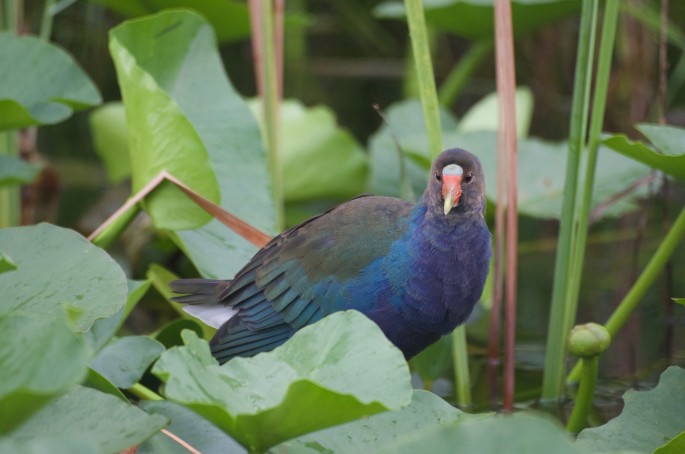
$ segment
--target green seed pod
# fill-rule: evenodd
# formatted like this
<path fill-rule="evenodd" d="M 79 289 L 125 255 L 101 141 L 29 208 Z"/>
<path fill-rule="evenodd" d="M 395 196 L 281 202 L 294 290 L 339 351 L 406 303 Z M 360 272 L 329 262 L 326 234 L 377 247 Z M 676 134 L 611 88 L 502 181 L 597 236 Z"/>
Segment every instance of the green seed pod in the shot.
<path fill-rule="evenodd" d="M 611 336 L 604 326 L 594 323 L 586 323 L 588 324 L 578 325 L 573 328 L 569 335 L 568 342 L 570 352 L 575 355 L 581 358 L 590 358 L 601 354 L 607 349 L 611 341 Z"/>

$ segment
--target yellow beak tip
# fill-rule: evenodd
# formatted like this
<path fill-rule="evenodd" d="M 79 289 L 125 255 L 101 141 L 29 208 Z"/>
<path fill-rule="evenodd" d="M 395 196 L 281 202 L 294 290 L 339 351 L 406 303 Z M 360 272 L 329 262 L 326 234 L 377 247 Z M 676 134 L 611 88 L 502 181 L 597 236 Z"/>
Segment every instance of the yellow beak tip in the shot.
<path fill-rule="evenodd" d="M 451 210 L 453 206 L 454 202 L 451 198 L 450 199 L 449 197 L 445 199 L 444 204 L 444 215 L 447 215 Z"/>

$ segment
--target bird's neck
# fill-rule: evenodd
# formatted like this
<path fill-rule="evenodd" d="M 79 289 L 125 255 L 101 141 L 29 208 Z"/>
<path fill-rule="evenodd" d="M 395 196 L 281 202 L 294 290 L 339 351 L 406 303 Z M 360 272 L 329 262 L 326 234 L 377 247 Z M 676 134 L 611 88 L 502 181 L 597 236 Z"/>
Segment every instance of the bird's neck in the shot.
<path fill-rule="evenodd" d="M 411 277 L 407 283 L 407 292 L 411 317 L 419 321 L 432 329 L 450 331 L 467 317 L 480 296 L 487 273 L 490 253 L 490 236 L 482 216 L 454 216 L 436 212 L 421 202 L 416 205 L 412 222 L 413 228 L 412 235 L 413 239 L 411 252 L 412 270 Z"/>

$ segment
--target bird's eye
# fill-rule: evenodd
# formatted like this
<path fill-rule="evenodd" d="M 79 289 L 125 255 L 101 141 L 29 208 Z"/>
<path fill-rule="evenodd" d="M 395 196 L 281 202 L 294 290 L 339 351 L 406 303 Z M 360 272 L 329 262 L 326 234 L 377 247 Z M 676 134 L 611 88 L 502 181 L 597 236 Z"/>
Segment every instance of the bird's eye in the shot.
<path fill-rule="evenodd" d="M 473 179 L 474 178 L 472 172 L 471 174 L 470 172 L 466 174 L 463 181 L 465 182 L 463 183 L 470 183 Z"/>
<path fill-rule="evenodd" d="M 436 180 L 440 182 L 442 181 L 442 176 L 439 174 L 435 174 Z"/>

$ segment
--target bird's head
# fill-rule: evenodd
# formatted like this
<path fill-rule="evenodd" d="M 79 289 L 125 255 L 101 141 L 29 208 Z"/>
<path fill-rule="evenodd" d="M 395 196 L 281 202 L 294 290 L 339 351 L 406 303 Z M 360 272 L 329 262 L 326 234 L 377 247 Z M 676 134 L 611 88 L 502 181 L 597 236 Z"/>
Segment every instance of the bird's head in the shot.
<path fill-rule="evenodd" d="M 433 163 L 430 177 L 425 196 L 430 200 L 432 205 L 441 207 L 445 217 L 457 213 L 474 213 L 483 215 L 485 203 L 484 192 L 484 177 L 479 159 L 470 152 L 460 149 L 449 149 L 440 154 Z"/>

